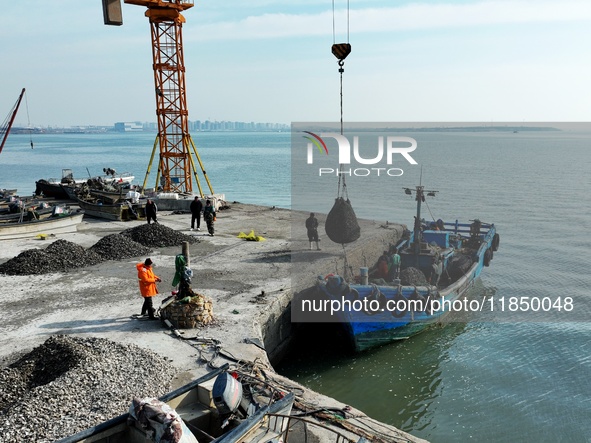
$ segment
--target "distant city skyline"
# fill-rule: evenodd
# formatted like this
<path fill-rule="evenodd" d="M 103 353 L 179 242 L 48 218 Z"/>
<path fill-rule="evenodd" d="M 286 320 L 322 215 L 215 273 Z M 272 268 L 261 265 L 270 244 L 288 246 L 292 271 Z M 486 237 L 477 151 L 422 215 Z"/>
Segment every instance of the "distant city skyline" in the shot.
<path fill-rule="evenodd" d="M 129 122 L 116 122 L 111 125 L 72 125 L 64 126 L 50 125 L 46 126 L 40 125 L 36 126 L 16 125 L 12 128 L 12 133 L 47 132 L 57 132 L 61 133 L 65 131 L 70 132 L 137 132 L 142 131 L 157 132 L 157 122 L 127 121 Z M 212 131 L 290 131 L 290 125 L 280 123 L 264 122 L 225 121 L 196 120 L 194 121 L 189 121 L 189 132 Z"/>

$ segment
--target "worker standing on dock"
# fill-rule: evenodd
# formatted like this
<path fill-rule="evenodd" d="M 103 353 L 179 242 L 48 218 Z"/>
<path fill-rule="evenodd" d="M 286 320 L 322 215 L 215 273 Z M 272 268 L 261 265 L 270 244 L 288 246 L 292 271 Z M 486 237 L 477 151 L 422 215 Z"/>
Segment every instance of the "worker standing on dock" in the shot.
<path fill-rule="evenodd" d="M 147 223 L 150 224 L 152 219 L 156 224 L 157 222 L 157 207 L 154 201 L 150 199 L 148 199 L 145 207 L 145 211 L 147 220 Z"/>
<path fill-rule="evenodd" d="M 144 300 L 141 313 L 142 316 L 148 314 L 150 319 L 156 319 L 155 314 L 154 316 L 155 311 L 152 298 L 159 293 L 156 284 L 157 282 L 161 282 L 160 278 L 154 274 L 152 267 L 153 263 L 151 259 L 147 258 L 143 263 L 139 263 L 135 266 L 138 272 L 138 276 L 140 292 Z"/>
<path fill-rule="evenodd" d="M 199 196 L 196 196 L 193 202 L 191 202 L 190 208 L 192 216 L 191 221 L 191 230 L 195 229 L 195 221 L 197 226 L 196 230 L 200 232 L 200 227 L 201 213 L 203 206 Z"/>
<path fill-rule="evenodd" d="M 316 218 L 314 213 L 310 213 L 309 219 L 306 219 L 305 225 L 307 229 L 307 233 L 309 241 L 311 251 L 312 247 L 312 242 L 316 242 L 316 249 L 320 251 L 319 244 L 319 240 L 317 228 L 318 228 L 318 221 Z"/>
<path fill-rule="evenodd" d="M 214 236 L 214 223 L 216 219 L 216 215 L 215 210 L 212 204 L 211 200 L 206 200 L 206 204 L 203 213 L 203 217 L 206 222 L 208 230 L 210 236 Z"/>

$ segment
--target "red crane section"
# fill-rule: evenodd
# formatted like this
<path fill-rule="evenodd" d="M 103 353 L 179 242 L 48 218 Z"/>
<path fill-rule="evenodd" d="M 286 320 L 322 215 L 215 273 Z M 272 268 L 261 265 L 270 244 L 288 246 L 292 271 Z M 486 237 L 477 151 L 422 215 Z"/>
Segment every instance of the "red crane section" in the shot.
<path fill-rule="evenodd" d="M 157 142 L 159 146 L 160 154 L 158 171 L 161 176 L 160 185 L 164 192 L 193 193 L 192 175 L 194 175 L 201 195 L 203 195 L 192 153 L 194 153 L 211 193 L 214 193 L 189 132 L 188 111 L 187 107 L 182 28 L 185 18 L 181 13 L 194 6 L 193 0 L 123 0 L 127 4 L 147 7 L 145 15 L 150 20 L 156 105 L 158 124 Z"/>
<path fill-rule="evenodd" d="M 7 139 L 18 110 L 23 97 L 25 93 L 25 88 L 23 88 L 20 95 L 17 100 L 15 104 L 11 110 L 0 128 L 0 151 L 1 153 Z"/>

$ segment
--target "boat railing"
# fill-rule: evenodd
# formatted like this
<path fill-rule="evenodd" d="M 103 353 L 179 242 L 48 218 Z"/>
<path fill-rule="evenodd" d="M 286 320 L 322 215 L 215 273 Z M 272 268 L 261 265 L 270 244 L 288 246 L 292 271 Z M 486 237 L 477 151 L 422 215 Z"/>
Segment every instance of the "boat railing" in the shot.
<path fill-rule="evenodd" d="M 472 223 L 461 223 L 457 220 L 454 222 L 444 222 L 444 230 L 452 232 L 456 234 L 471 234 L 471 229 Z M 480 228 L 481 234 L 487 234 L 494 225 L 495 224 L 481 222 Z"/>
<path fill-rule="evenodd" d="M 289 442 L 290 435 L 293 435 L 296 441 L 301 441 L 301 435 L 309 436 L 307 434 L 322 433 L 323 438 L 320 441 L 327 441 L 331 443 L 356 443 L 360 439 L 354 440 L 333 428 L 312 420 L 301 417 L 278 414 L 267 414 L 271 423 L 269 427 L 277 430 L 282 429 L 280 435 L 285 443 Z"/>

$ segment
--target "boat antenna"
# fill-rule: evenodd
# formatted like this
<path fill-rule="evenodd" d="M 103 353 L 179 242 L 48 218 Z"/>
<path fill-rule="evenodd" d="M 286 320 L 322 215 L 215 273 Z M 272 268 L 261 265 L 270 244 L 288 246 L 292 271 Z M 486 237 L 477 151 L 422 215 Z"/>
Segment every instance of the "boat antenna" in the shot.
<path fill-rule="evenodd" d="M 417 205 L 416 214 L 414 222 L 413 232 L 414 236 L 413 247 L 413 251 L 415 258 L 415 265 L 418 267 L 419 258 L 421 246 L 420 245 L 422 240 L 421 219 L 421 205 L 425 200 L 425 195 L 432 197 L 434 197 L 438 191 L 434 190 L 425 190 L 423 184 L 418 184 L 413 191 L 411 188 L 403 188 L 406 195 L 412 195 L 414 190 L 415 198 Z M 422 169 L 421 171 L 421 181 L 422 179 Z"/>

